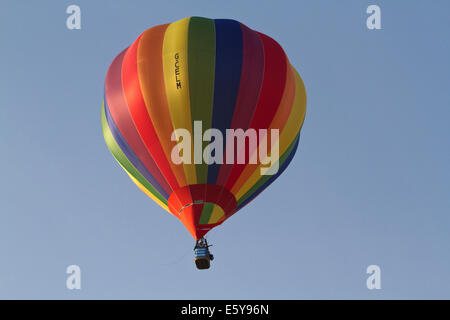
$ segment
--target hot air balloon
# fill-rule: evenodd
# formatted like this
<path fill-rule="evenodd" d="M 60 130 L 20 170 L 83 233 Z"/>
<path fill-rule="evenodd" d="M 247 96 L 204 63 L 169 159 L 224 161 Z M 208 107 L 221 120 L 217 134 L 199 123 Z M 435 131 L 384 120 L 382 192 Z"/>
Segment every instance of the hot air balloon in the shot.
<path fill-rule="evenodd" d="M 283 172 L 292 160 L 297 148 L 306 110 L 306 92 L 301 78 L 289 61 L 281 46 L 269 36 L 251 29 L 236 20 L 189 17 L 172 23 L 155 26 L 145 31 L 114 59 L 107 72 L 101 118 L 104 139 L 113 156 L 137 186 L 160 206 L 181 221 L 196 241 L 196 263 L 198 268 L 208 268 L 212 257 L 204 236 L 212 229 L 225 221 L 255 198 Z M 181 139 L 194 149 L 191 154 L 181 147 Z M 241 143 L 232 143 L 240 138 L 229 133 L 241 133 Z M 233 139 L 219 139 L 220 134 Z M 260 149 L 266 149 L 266 154 L 261 155 Z"/>

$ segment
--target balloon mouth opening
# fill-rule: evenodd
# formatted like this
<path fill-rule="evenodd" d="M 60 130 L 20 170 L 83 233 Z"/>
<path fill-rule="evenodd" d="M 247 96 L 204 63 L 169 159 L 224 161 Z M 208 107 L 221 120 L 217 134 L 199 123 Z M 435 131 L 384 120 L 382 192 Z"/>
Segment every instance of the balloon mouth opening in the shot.
<path fill-rule="evenodd" d="M 237 206 L 236 200 L 233 194 L 224 187 L 210 184 L 194 184 L 179 188 L 173 191 L 168 200 L 168 205 L 171 213 L 179 219 L 185 226 L 194 238 L 198 239 L 204 236 L 209 230 L 222 223 L 234 213 Z"/>

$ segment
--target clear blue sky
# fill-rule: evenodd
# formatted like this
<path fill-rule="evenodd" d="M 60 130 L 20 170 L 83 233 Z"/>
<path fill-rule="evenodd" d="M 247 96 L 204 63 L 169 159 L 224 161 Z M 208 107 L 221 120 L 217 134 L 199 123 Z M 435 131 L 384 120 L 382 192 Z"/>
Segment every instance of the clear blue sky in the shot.
<path fill-rule="evenodd" d="M 450 298 L 450 92 L 450 26 L 448 1 L 226 1 L 206 0 L 180 1 L 9 1 L 0 3 L 0 152 L 0 298 L 53 298 L 68 299 L 115 298 L 186 299 L 271 298 L 278 299 L 343 298 L 371 299 L 412 298 Z M 147 28 L 193 15 L 215 18 L 232 18 L 273 37 L 280 43 L 305 82 L 308 98 L 307 113 L 299 149 L 288 170 L 257 199 L 209 235 L 215 259 L 209 271 L 196 271 L 192 256 L 193 240 L 180 222 L 157 206 L 135 186 L 114 160 L 103 140 L 100 124 L 100 108 L 106 71 L 113 58 Z M 383 30 L 371 31 L 366 28 L 366 7 L 371 4 L 381 5 Z M 82 30 L 67 30 L 65 9 L 71 4 L 80 5 L 82 12 Z M 82 271 L 82 290 L 66 290 L 66 266 L 78 264 Z M 381 266 L 382 290 L 367 290 L 366 285 L 366 267 L 372 264 Z"/>

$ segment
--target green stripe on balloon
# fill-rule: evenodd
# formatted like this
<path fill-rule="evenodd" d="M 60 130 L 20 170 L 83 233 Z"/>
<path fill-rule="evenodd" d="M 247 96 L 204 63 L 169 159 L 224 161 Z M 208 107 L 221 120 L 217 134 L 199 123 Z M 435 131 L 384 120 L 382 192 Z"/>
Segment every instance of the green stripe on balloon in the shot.
<path fill-rule="evenodd" d="M 212 119 L 212 110 L 214 89 L 215 51 L 215 31 L 214 20 L 200 17 L 192 17 L 189 22 L 188 37 L 188 64 L 189 86 L 192 127 L 194 129 L 194 121 L 202 121 L 202 133 L 211 127 Z M 202 142 L 202 147 L 199 154 L 201 163 L 196 165 L 197 183 L 207 183 L 207 178 L 208 166 L 203 160 L 203 150 L 210 142 Z"/>
<path fill-rule="evenodd" d="M 214 204 L 209 202 L 205 202 L 204 205 L 199 222 L 199 224 L 208 224 L 210 218 L 212 213 L 213 207 L 214 209 Z"/>

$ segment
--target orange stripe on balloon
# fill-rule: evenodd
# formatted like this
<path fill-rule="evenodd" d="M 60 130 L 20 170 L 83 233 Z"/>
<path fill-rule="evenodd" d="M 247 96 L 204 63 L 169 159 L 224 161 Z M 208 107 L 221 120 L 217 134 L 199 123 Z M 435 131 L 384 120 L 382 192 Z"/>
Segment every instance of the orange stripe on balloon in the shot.
<path fill-rule="evenodd" d="M 122 69 L 122 79 L 124 92 L 133 121 L 147 149 L 150 153 L 157 164 L 161 172 L 173 190 L 178 188 L 179 186 L 178 182 L 173 173 L 169 162 L 166 157 L 163 149 L 160 143 L 154 127 L 147 110 L 142 94 L 137 72 L 137 52 L 138 44 L 141 38 L 141 35 L 129 48 L 124 58 Z"/>

